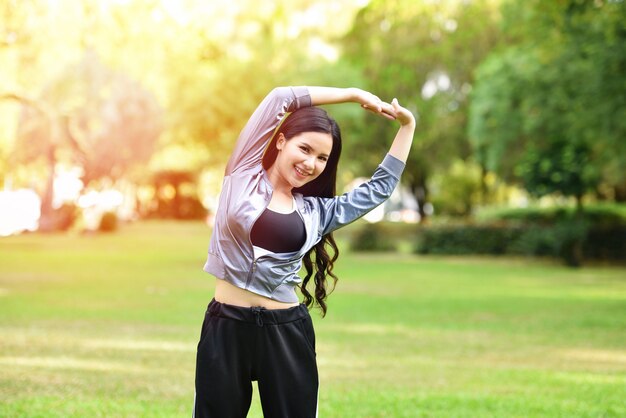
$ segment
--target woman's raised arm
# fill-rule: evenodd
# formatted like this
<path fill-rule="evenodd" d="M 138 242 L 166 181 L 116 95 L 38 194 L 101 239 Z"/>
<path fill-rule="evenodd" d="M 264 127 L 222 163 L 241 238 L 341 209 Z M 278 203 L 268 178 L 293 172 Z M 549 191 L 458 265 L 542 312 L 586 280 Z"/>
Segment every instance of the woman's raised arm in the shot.
<path fill-rule="evenodd" d="M 351 102 L 359 103 L 363 108 L 390 119 L 398 121 L 401 125 L 390 148 L 389 154 L 406 163 L 411 146 L 416 125 L 415 118 L 411 112 L 400 105 L 395 98 L 391 104 L 383 101 L 375 95 L 364 90 L 355 88 L 313 87 L 308 87 L 309 92 L 312 104 L 317 105 Z"/>
<path fill-rule="evenodd" d="M 271 139 L 275 129 L 280 123 L 284 115 L 288 112 L 292 112 L 302 107 L 309 107 L 311 103 L 307 87 L 276 87 L 264 98 L 250 118 L 240 134 L 225 170 L 225 174 L 229 175 L 236 171 L 260 164 L 266 146 Z"/>
<path fill-rule="evenodd" d="M 389 119 L 395 119 L 395 111 L 392 105 L 383 101 L 374 94 L 358 88 L 349 88 L 319 87 L 315 86 L 308 88 L 312 103 L 314 105 L 334 104 L 352 102 L 360 104 L 363 108 L 384 116 Z"/>
<path fill-rule="evenodd" d="M 396 117 L 401 126 L 400 127 L 389 150 L 389 154 L 406 163 L 411 147 L 416 125 L 415 117 L 410 111 L 400 105 L 395 97 L 391 104 L 394 110 Z"/>

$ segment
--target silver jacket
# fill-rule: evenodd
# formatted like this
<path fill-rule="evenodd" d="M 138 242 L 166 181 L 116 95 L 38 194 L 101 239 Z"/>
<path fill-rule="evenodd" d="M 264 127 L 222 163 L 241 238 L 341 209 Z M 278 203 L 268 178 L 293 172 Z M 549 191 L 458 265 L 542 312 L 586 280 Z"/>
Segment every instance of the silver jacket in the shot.
<path fill-rule="evenodd" d="M 255 111 L 239 136 L 235 149 L 227 165 L 209 248 L 208 258 L 204 266 L 205 271 L 238 287 L 281 302 L 299 302 L 294 288 L 303 281 L 298 275 L 302 265 L 303 256 L 327 234 L 358 219 L 388 199 L 395 188 L 405 165 L 402 161 L 388 154 L 376 170 L 370 180 L 347 193 L 333 198 L 310 197 L 295 193 L 297 210 L 304 223 L 306 232 L 306 242 L 299 251 L 264 255 L 255 259 L 250 232 L 256 220 L 268 206 L 272 196 L 272 186 L 261 162 L 264 151 L 285 114 L 307 106 L 311 106 L 311 99 L 306 87 L 281 87 L 273 90 L 262 102 Z"/>

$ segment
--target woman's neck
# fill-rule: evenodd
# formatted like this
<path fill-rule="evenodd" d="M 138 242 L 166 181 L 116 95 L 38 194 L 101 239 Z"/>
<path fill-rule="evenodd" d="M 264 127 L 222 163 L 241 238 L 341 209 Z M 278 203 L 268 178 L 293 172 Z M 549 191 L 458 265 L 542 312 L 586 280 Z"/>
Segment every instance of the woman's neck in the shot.
<path fill-rule="evenodd" d="M 293 187 L 282 179 L 274 168 L 274 165 L 267 170 L 268 177 L 273 189 L 272 197 L 270 202 L 268 208 L 276 212 L 283 213 L 290 213 L 293 209 L 293 198 L 292 191 Z"/>
<path fill-rule="evenodd" d="M 292 191 L 293 187 L 287 182 L 283 180 L 280 176 L 278 172 L 275 168 L 275 165 L 272 165 L 267 171 L 268 177 L 273 189 L 274 194 L 278 194 L 286 196 L 290 198 L 292 197 Z"/>

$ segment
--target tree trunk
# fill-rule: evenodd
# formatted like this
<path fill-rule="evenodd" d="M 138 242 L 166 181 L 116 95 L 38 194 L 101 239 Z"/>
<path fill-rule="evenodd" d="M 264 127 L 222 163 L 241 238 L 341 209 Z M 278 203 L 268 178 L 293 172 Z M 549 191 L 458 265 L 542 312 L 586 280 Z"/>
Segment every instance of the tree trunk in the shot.
<path fill-rule="evenodd" d="M 621 203 L 626 202 L 626 182 L 614 186 L 614 198 L 615 202 L 617 202 Z"/>
<path fill-rule="evenodd" d="M 564 243 L 564 256 L 567 264 L 573 267 L 578 267 L 582 266 L 584 259 L 583 247 L 586 236 L 586 228 L 584 224 L 584 216 L 582 199 L 582 195 L 576 195 L 576 207 L 574 216 L 570 228 L 570 234 L 566 234 L 566 238 L 568 242 Z"/>
<path fill-rule="evenodd" d="M 56 166 L 55 147 L 51 144 L 48 148 L 46 153 L 48 166 L 48 175 L 44 192 L 42 197 L 40 218 L 39 223 L 39 231 L 44 232 L 49 232 L 56 229 L 55 215 L 52 204 L 53 204 L 54 190 L 55 166 Z"/>
<path fill-rule="evenodd" d="M 480 164 L 481 172 L 480 183 L 481 199 L 481 203 L 484 207 L 488 202 L 488 188 L 486 180 L 486 175 L 487 177 L 488 172 L 484 164 Z"/>
<path fill-rule="evenodd" d="M 418 203 L 418 211 L 420 219 L 420 223 L 426 223 L 429 215 L 425 212 L 424 208 L 427 201 L 427 190 L 426 181 L 424 177 L 420 177 L 419 179 L 411 184 L 411 190 L 414 196 Z"/>

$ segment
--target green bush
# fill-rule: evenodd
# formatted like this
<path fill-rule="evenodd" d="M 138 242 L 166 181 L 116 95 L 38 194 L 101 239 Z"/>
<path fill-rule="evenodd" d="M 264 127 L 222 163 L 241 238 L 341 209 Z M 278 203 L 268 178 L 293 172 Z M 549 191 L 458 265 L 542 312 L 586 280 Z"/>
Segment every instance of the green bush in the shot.
<path fill-rule="evenodd" d="M 626 226 L 591 225 L 587 222 L 569 219 L 550 225 L 522 225 L 518 223 L 491 225 L 463 225 L 440 227 L 422 227 L 418 236 L 415 252 L 422 254 L 449 254 L 453 255 L 472 254 L 499 255 L 503 254 L 533 256 L 544 256 L 560 258 L 568 265 L 576 266 L 581 264 L 584 259 L 591 259 L 613 261 L 626 261 Z"/>
<path fill-rule="evenodd" d="M 384 226 L 378 223 L 370 224 L 369 223 L 363 225 L 358 231 L 354 233 L 351 239 L 350 246 L 351 250 L 356 251 L 367 251 L 371 252 L 376 251 L 393 251 L 396 249 L 389 237 L 390 235 L 386 233 Z"/>
<path fill-rule="evenodd" d="M 469 161 L 455 160 L 446 172 L 434 173 L 429 182 L 429 190 L 431 191 L 430 200 L 438 214 L 457 216 L 467 216 L 471 214 L 473 206 L 479 201 L 481 190 L 481 167 L 477 164 Z"/>
<path fill-rule="evenodd" d="M 584 220 L 569 219 L 558 223 L 552 228 L 557 239 L 558 246 L 557 248 L 559 257 L 564 260 L 567 265 L 573 266 L 577 266 L 581 265 L 585 257 L 583 253 L 583 245 L 586 240 L 589 229 L 588 223 Z"/>
<path fill-rule="evenodd" d="M 583 252 L 584 256 L 593 259 L 626 261 L 626 226 L 609 226 L 601 225 L 589 229 L 586 239 L 583 243 Z"/>
<path fill-rule="evenodd" d="M 507 246 L 509 242 L 517 239 L 522 232 L 521 228 L 511 227 L 506 227 L 495 225 L 462 225 L 458 226 L 449 226 L 428 228 L 424 228 L 418 239 L 416 250 L 419 254 L 453 254 L 457 255 L 468 254 L 503 254 L 507 253 Z"/>
<path fill-rule="evenodd" d="M 536 225 L 533 225 L 525 228 L 519 227 L 522 231 L 516 239 L 508 243 L 507 248 L 507 253 L 516 255 L 537 256 L 555 256 L 558 252 L 558 237 L 544 227 Z"/>
<path fill-rule="evenodd" d="M 558 222 L 570 220 L 576 217 L 576 207 L 556 207 L 542 208 L 538 207 L 518 208 L 488 209 L 483 210 L 477 215 L 477 219 L 481 222 L 516 221 L 523 223 L 542 224 L 554 224 Z M 583 208 L 582 218 L 587 222 L 593 225 L 626 225 L 626 205 L 620 204 L 608 204 L 592 204 L 588 205 Z"/>

